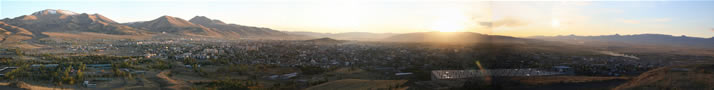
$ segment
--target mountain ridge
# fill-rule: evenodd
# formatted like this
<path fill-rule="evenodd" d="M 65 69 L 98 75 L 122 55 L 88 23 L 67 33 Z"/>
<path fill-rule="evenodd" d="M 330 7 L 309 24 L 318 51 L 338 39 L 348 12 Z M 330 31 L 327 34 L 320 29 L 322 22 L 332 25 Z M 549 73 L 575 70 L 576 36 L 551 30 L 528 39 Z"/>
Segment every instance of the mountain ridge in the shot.
<path fill-rule="evenodd" d="M 127 26 L 118 23 L 102 15 L 98 14 L 90 14 L 84 13 L 78 14 L 70 11 L 62 10 L 46 9 L 48 10 L 39 11 L 34 13 L 30 15 L 24 15 L 19 17 L 11 18 L 13 19 L 8 18 L 0 20 L 8 24 L 24 28 L 32 32 L 36 35 L 41 35 L 41 32 L 67 32 L 71 33 L 86 32 L 91 32 L 112 34 L 131 35 L 136 35 L 145 33 L 140 30 Z"/>
<path fill-rule="evenodd" d="M 711 48 L 711 46 L 714 46 L 714 39 L 712 38 L 689 37 L 684 35 L 680 36 L 669 35 L 665 34 L 654 34 L 649 33 L 645 34 L 621 35 L 617 34 L 611 35 L 589 36 L 579 36 L 575 35 L 561 36 L 541 36 L 527 37 L 530 38 L 548 40 L 554 41 L 567 42 L 591 43 L 596 42 L 614 42 L 623 43 L 636 44 L 659 45 L 675 46 L 694 47 L 698 47 Z"/>
<path fill-rule="evenodd" d="M 195 24 L 204 26 L 215 30 L 220 33 L 225 34 L 228 36 L 237 36 L 245 38 L 274 37 L 300 37 L 298 36 L 292 35 L 279 31 L 268 28 L 257 27 L 232 24 L 225 23 L 219 20 L 213 19 L 203 16 L 196 16 L 191 19 L 188 21 Z"/>

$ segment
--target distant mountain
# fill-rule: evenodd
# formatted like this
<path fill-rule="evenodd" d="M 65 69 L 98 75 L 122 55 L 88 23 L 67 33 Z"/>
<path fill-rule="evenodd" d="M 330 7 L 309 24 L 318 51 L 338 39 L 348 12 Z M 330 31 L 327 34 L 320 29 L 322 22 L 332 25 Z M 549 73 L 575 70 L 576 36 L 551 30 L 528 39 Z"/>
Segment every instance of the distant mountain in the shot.
<path fill-rule="evenodd" d="M 295 35 L 290 35 L 286 33 L 275 30 L 268 28 L 256 27 L 239 25 L 235 24 L 227 24 L 219 20 L 216 20 L 208 18 L 204 16 L 196 16 L 191 19 L 188 21 L 195 24 L 204 26 L 215 30 L 220 33 L 225 35 L 226 36 L 233 36 L 237 37 L 239 36 L 245 38 L 266 37 L 286 37 L 293 36 Z"/>
<path fill-rule="evenodd" d="M 510 42 L 512 41 L 516 41 L 521 42 L 526 40 L 524 39 L 517 38 L 505 36 L 488 35 L 470 32 L 418 32 L 416 33 L 412 33 L 400 34 L 396 35 L 383 39 L 383 41 L 405 42 L 434 42 L 455 43 L 475 43 L 485 41 L 495 41 L 499 42 L 506 41 Z"/>
<path fill-rule="evenodd" d="M 142 34 L 142 31 L 125 25 L 120 24 L 99 14 L 91 14 L 81 13 L 81 14 L 69 11 L 63 10 L 47 9 L 40 11 L 36 12 L 30 15 L 26 15 L 10 19 L 8 18 L 0 20 L 10 25 L 13 25 L 24 28 L 29 31 L 36 35 L 41 35 L 41 32 L 57 32 L 70 33 L 89 32 L 109 34 L 132 35 Z"/>
<path fill-rule="evenodd" d="M 218 37 L 222 37 L 223 35 L 210 28 L 202 26 L 203 25 L 194 24 L 190 22 L 180 18 L 169 16 L 162 16 L 158 18 L 150 21 L 141 22 L 127 23 L 126 25 L 130 26 L 135 28 L 144 29 L 150 32 L 165 33 L 176 34 L 194 36 L 201 36 Z"/>
<path fill-rule="evenodd" d="M 330 38 L 319 38 L 317 39 L 305 40 L 305 42 L 309 42 L 319 44 L 335 44 L 345 42 L 343 41 L 342 41 Z"/>
<path fill-rule="evenodd" d="M 395 35 L 397 34 L 389 33 L 378 33 L 360 32 L 354 32 L 336 33 L 325 33 L 307 32 L 288 32 L 292 34 L 311 36 L 314 37 L 326 37 L 338 39 L 349 40 L 354 40 L 373 41 L 378 41 L 391 36 Z"/>
<path fill-rule="evenodd" d="M 608 43 L 618 43 L 646 45 L 661 45 L 672 46 L 691 47 L 714 48 L 714 39 L 710 38 L 704 38 L 681 36 L 676 36 L 660 34 L 648 34 L 626 35 L 621 35 L 617 34 L 615 35 L 591 36 L 577 36 L 573 35 L 565 36 L 542 36 L 530 37 L 530 38 L 547 40 L 554 41 L 559 41 L 568 43 L 585 44 Z"/>
<path fill-rule="evenodd" d="M 31 32 L 26 29 L 19 27 L 7 24 L 1 21 L 0 22 L 0 43 L 9 43 L 32 39 L 35 35 Z"/>

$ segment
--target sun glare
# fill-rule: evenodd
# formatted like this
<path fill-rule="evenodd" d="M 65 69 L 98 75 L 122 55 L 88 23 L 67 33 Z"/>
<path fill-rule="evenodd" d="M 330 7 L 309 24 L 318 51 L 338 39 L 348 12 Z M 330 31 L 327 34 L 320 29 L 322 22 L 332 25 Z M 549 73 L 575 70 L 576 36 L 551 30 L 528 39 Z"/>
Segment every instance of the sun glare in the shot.
<path fill-rule="evenodd" d="M 468 20 L 468 18 L 463 12 L 456 9 L 448 9 L 443 11 L 442 11 L 434 22 L 433 23 L 431 27 L 432 30 L 435 30 L 441 32 L 460 32 L 465 31 L 465 27 Z"/>
<path fill-rule="evenodd" d="M 560 20 L 556 19 L 552 19 L 551 22 L 551 26 L 554 28 L 560 27 Z"/>

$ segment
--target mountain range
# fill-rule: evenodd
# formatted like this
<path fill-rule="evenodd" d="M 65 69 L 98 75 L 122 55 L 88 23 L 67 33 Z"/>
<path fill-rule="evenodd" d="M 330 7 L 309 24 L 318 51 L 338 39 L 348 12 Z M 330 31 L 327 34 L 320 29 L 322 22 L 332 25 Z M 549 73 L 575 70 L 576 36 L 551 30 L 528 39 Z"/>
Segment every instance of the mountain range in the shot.
<path fill-rule="evenodd" d="M 70 34 L 78 34 L 76 36 L 81 36 L 85 33 L 92 33 L 98 35 L 111 35 L 134 36 L 160 36 L 165 34 L 184 37 L 196 37 L 219 38 L 227 39 L 242 38 L 270 38 L 275 39 L 286 38 L 293 39 L 307 37 L 302 35 L 295 35 L 267 28 L 256 27 L 225 23 L 219 20 L 210 19 L 204 16 L 197 16 L 187 21 L 188 20 L 170 16 L 161 16 L 153 20 L 129 23 L 118 23 L 109 18 L 99 14 L 76 13 L 68 10 L 50 9 L 39 11 L 30 14 L 12 18 L 7 18 L 0 20 L 1 29 L 0 30 L 3 43 L 14 42 L 50 37 L 57 34 L 65 35 Z"/>
<path fill-rule="evenodd" d="M 714 45 L 714 38 L 708 38 L 690 37 L 682 35 L 683 36 L 676 36 L 661 34 L 644 34 L 626 35 L 622 35 L 616 34 L 614 35 L 590 36 L 578 36 L 574 35 L 562 36 L 538 36 L 530 37 L 528 38 L 556 41 L 564 42 L 568 43 L 586 45 L 591 44 L 618 44 L 641 45 L 661 45 L 681 47 L 689 47 L 708 48 L 712 48 Z"/>
<path fill-rule="evenodd" d="M 138 29 L 124 25 L 118 23 L 110 19 L 99 14 L 75 13 L 70 11 L 62 10 L 47 9 L 47 10 L 38 11 L 30 15 L 26 15 L 10 19 L 10 18 L 0 20 L 8 24 L 24 28 L 32 32 L 36 35 L 41 34 L 41 32 L 66 32 L 70 33 L 87 32 L 91 32 L 111 34 L 130 35 L 142 34 L 144 32 Z"/>
<path fill-rule="evenodd" d="M 506 36 L 490 35 L 483 34 L 471 32 L 419 32 L 417 33 L 413 33 L 399 34 L 388 37 L 383 39 L 382 41 L 404 42 L 430 42 L 451 43 L 477 43 L 483 41 L 489 40 L 490 41 L 522 41 L 526 39 L 524 39 Z"/>
<path fill-rule="evenodd" d="M 343 40 L 352 40 L 371 41 L 380 41 L 386 38 L 390 37 L 394 35 L 398 35 L 395 33 L 380 33 L 360 32 L 354 32 L 334 33 L 327 33 L 307 32 L 301 32 L 297 31 L 299 32 L 288 32 L 289 34 L 302 35 L 316 37 L 326 37 Z"/>

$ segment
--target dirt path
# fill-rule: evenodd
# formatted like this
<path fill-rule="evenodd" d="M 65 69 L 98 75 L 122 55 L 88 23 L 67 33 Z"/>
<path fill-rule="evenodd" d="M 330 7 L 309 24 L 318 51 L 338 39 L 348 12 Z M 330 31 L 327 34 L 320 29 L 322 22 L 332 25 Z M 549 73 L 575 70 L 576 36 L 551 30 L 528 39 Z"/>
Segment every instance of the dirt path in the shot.
<path fill-rule="evenodd" d="M 168 76 L 168 74 L 172 71 L 168 70 L 163 70 L 165 71 L 162 71 L 156 75 L 158 78 L 162 79 L 163 82 L 160 82 L 163 89 L 180 90 L 188 89 L 188 87 L 190 85 L 185 82 L 173 79 Z"/>

